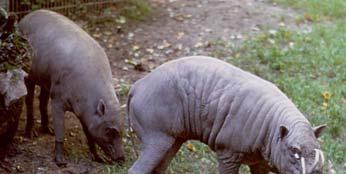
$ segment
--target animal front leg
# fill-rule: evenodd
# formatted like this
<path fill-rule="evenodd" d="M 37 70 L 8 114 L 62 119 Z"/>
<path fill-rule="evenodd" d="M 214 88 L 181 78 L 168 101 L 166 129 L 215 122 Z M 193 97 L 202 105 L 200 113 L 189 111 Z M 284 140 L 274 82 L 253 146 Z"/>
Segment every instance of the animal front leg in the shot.
<path fill-rule="evenodd" d="M 166 170 L 168 168 L 169 164 L 176 154 L 180 148 L 181 146 L 184 142 L 183 140 L 177 139 L 172 146 L 168 151 L 163 159 L 160 163 L 158 167 L 154 169 L 154 173 L 161 174 L 163 174 Z"/>
<path fill-rule="evenodd" d="M 97 154 L 97 152 L 95 142 L 93 140 L 87 128 L 83 122 L 82 124 L 83 130 L 86 136 L 88 142 L 88 146 L 91 154 L 92 156 L 92 160 L 102 163 L 105 161 Z"/>
<path fill-rule="evenodd" d="M 174 146 L 175 139 L 171 137 L 165 136 L 163 136 L 157 137 L 159 135 L 155 135 L 150 138 L 152 139 L 146 142 L 143 142 L 143 148 L 139 157 L 129 170 L 127 174 L 152 174 L 158 172 L 158 173 L 162 171 L 155 171 L 155 169 L 160 169 L 162 163 L 173 148 L 178 148 Z M 147 140 L 149 138 L 142 138 L 143 140 Z M 153 139 L 152 137 L 156 137 L 158 138 Z"/>
<path fill-rule="evenodd" d="M 63 154 L 63 150 L 64 132 L 64 110 L 62 102 L 60 100 L 52 99 L 52 111 L 53 123 L 55 135 L 55 160 L 56 164 L 60 167 L 66 166 L 67 163 L 65 162 Z"/>
<path fill-rule="evenodd" d="M 230 155 L 218 154 L 218 173 L 221 174 L 238 174 L 239 172 L 240 165 L 241 165 L 237 159 L 238 159 L 238 156 L 236 155 Z"/>

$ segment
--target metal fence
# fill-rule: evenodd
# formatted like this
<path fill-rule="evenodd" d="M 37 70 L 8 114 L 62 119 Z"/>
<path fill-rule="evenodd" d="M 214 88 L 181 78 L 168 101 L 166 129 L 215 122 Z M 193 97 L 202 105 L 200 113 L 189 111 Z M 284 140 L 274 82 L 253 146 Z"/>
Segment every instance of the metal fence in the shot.
<path fill-rule="evenodd" d="M 1 7 L 7 10 L 8 5 L 8 1 L 6 0 L 0 0 L 0 7 Z"/>
<path fill-rule="evenodd" d="M 39 9 L 50 9 L 64 14 L 67 15 L 71 13 L 75 13 L 77 11 L 88 11 L 99 12 L 106 7 L 120 1 L 127 1 L 125 0 L 0 0 L 0 5 L 4 5 L 7 10 L 8 11 L 12 14 L 16 15 L 20 18 L 24 16 L 26 14 L 34 10 Z"/>

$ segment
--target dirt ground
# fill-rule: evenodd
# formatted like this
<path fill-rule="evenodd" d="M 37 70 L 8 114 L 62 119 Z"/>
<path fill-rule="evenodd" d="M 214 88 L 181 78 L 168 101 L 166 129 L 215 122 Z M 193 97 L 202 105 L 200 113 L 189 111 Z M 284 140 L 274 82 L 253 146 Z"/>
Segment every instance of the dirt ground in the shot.
<path fill-rule="evenodd" d="M 110 60 L 113 74 L 115 79 L 115 86 L 119 94 L 122 89 L 120 84 L 131 84 L 157 66 L 169 60 L 180 57 L 194 55 L 209 55 L 218 48 L 215 42 L 230 41 L 234 44 L 238 44 L 264 30 L 274 29 L 284 25 L 292 29 L 300 28 L 295 23 L 298 13 L 290 9 L 284 9 L 267 1 L 259 0 L 175 0 L 149 0 L 153 7 L 151 15 L 144 20 L 138 21 L 124 21 L 97 25 L 88 29 L 92 36 L 97 39 L 106 50 Z M 72 113 L 66 113 L 65 152 L 69 165 L 65 168 L 58 168 L 53 162 L 54 136 L 40 135 L 31 140 L 23 138 L 24 131 L 25 117 L 23 112 L 18 133 L 15 139 L 15 143 L 18 149 L 18 154 L 14 157 L 8 157 L 5 161 L 13 166 L 7 171 L 0 168 L 0 173 L 98 173 L 102 172 L 103 164 L 92 162 L 89 156 L 86 141 L 78 120 Z M 37 100 L 35 106 L 36 127 L 38 130 L 40 117 Z M 126 100 L 126 96 L 120 95 L 122 105 Z M 233 50 L 224 50 L 227 54 L 231 54 Z M 84 21 L 78 21 L 82 26 Z"/>

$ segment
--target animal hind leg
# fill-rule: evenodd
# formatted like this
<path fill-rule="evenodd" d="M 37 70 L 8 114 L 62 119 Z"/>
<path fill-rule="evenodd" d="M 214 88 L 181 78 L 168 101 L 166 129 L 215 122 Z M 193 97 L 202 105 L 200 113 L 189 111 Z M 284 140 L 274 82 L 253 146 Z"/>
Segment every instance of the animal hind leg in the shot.
<path fill-rule="evenodd" d="M 66 166 L 67 163 L 66 162 L 64 158 L 63 151 L 64 131 L 64 113 L 65 111 L 62 102 L 58 99 L 56 99 L 52 98 L 52 105 L 51 103 L 52 111 L 53 123 L 54 127 L 55 139 L 55 163 L 60 167 Z"/>
<path fill-rule="evenodd" d="M 54 135 L 53 131 L 52 130 L 48 125 L 49 125 L 48 117 L 48 113 L 47 109 L 49 98 L 49 90 L 48 90 L 42 86 L 41 87 L 40 95 L 39 98 L 39 102 L 40 100 L 39 106 L 41 117 L 41 125 L 40 132 L 43 133 L 47 134 Z"/>
<path fill-rule="evenodd" d="M 173 154 L 179 149 L 178 144 L 174 143 L 177 141 L 174 138 L 166 135 L 162 135 L 155 134 L 157 135 L 149 135 L 145 137 L 142 137 L 142 140 L 144 140 L 143 144 L 143 148 L 139 157 L 129 170 L 127 174 L 152 174 L 158 172 L 158 173 L 163 171 L 157 171 L 160 170 L 164 170 L 167 163 L 164 163 L 169 161 L 171 160 L 168 160 L 164 159 L 168 157 L 172 158 Z"/>
<path fill-rule="evenodd" d="M 25 133 L 25 137 L 30 138 L 32 138 L 32 133 L 34 125 L 33 105 L 34 96 L 35 84 L 34 80 L 30 78 L 30 76 L 25 79 L 25 83 L 27 88 L 27 94 L 25 98 L 26 109 L 27 115 Z"/>

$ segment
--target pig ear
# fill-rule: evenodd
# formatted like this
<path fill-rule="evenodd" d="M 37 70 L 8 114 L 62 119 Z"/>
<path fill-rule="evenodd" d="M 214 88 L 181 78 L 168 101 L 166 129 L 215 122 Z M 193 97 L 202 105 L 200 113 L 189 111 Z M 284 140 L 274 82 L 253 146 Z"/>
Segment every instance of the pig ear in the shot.
<path fill-rule="evenodd" d="M 106 130 L 106 135 L 109 137 L 114 137 L 118 135 L 118 130 L 114 127 L 107 127 Z"/>
<path fill-rule="evenodd" d="M 106 106 L 103 100 L 101 98 L 100 100 L 97 107 L 97 113 L 101 116 L 105 115 L 106 110 Z"/>
<path fill-rule="evenodd" d="M 280 138 L 281 139 L 282 139 L 288 135 L 289 131 L 287 128 L 288 127 L 286 127 L 282 125 L 283 126 L 280 126 L 279 134 Z"/>
<path fill-rule="evenodd" d="M 327 125 L 325 124 L 321 125 L 320 125 L 313 128 L 315 136 L 317 137 L 315 138 L 319 138 L 324 130 L 327 128 Z"/>

